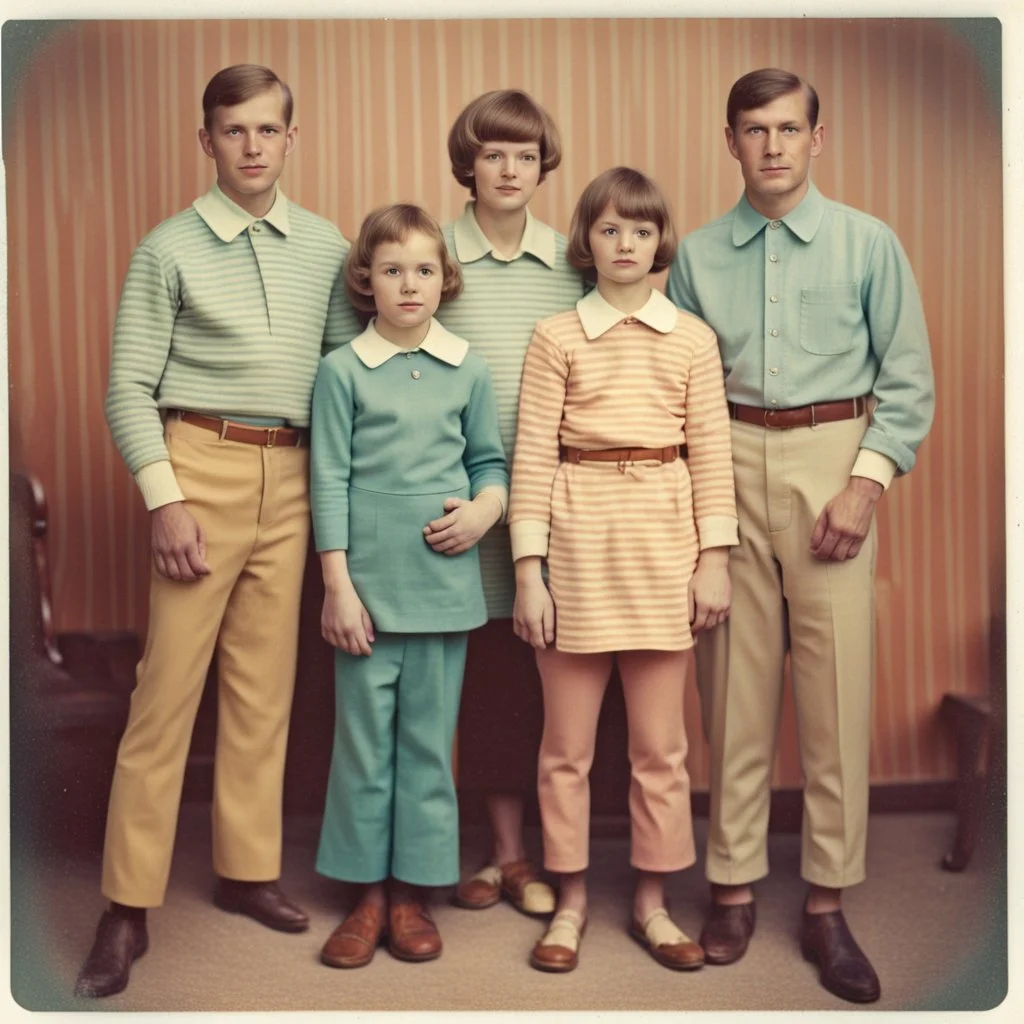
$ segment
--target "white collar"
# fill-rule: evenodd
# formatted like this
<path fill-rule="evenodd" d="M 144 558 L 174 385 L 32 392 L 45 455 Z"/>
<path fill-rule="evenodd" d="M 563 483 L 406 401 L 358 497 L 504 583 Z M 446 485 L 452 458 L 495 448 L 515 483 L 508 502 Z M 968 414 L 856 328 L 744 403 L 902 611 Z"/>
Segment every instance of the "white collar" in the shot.
<path fill-rule="evenodd" d="M 475 200 L 466 204 L 463 214 L 453 223 L 454 256 L 461 263 L 472 263 L 490 254 L 502 262 L 512 262 L 526 254 L 530 254 L 553 270 L 556 260 L 556 233 L 550 226 L 535 219 L 527 208 L 526 212 L 526 222 L 519 248 L 511 258 L 504 257 L 497 253 L 493 245 L 480 227 L 475 215 Z"/>
<path fill-rule="evenodd" d="M 416 349 L 404 349 L 381 336 L 376 330 L 374 317 L 362 333 L 351 342 L 351 346 L 360 360 L 370 369 L 377 368 L 394 356 L 412 351 L 421 350 L 442 361 L 456 367 L 462 363 L 469 349 L 469 343 L 450 332 L 435 319 L 431 319 L 427 335 Z"/>
<path fill-rule="evenodd" d="M 282 191 L 278 188 L 271 208 L 263 218 L 256 218 L 228 198 L 215 182 L 207 194 L 196 199 L 193 203 L 193 207 L 214 233 L 224 242 L 230 242 L 247 229 L 257 220 L 264 220 L 282 234 L 287 235 L 289 230 L 288 202 Z"/>
<path fill-rule="evenodd" d="M 587 340 L 594 340 L 621 322 L 630 317 L 643 323 L 662 334 L 667 334 L 675 328 L 678 318 L 678 309 L 663 293 L 653 288 L 650 297 L 641 309 L 629 315 L 610 305 L 596 287 L 577 302 L 576 307 Z"/>

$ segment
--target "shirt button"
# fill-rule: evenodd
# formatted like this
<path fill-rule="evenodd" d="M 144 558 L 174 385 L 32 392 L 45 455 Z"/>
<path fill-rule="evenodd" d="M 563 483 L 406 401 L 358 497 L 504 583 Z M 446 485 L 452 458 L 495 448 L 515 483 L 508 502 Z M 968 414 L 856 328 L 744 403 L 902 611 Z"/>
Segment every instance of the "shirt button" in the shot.
<path fill-rule="evenodd" d="M 771 295 L 769 301 L 772 303 L 777 303 L 779 298 L 775 295 Z"/>
<path fill-rule="evenodd" d="M 771 329 L 771 331 L 769 332 L 772 337 L 776 337 L 779 335 L 779 331 L 776 329 Z"/>
<path fill-rule="evenodd" d="M 251 229 L 253 233 L 259 233 L 261 230 L 261 226 L 259 222 L 252 224 Z"/>
<path fill-rule="evenodd" d="M 769 222 L 769 226 L 772 230 L 777 229 L 781 226 L 781 221 L 777 220 L 772 220 L 774 221 Z"/>
<path fill-rule="evenodd" d="M 770 402 L 770 406 L 774 408 L 777 407 L 777 400 L 771 400 Z"/>
<path fill-rule="evenodd" d="M 769 371 L 769 375 L 774 376 L 778 375 L 778 368 L 774 367 L 770 367 L 768 373 Z"/>
<path fill-rule="evenodd" d="M 774 254 L 770 254 L 768 258 L 770 262 L 774 263 L 778 262 L 778 257 L 777 255 L 773 253 Z"/>
<path fill-rule="evenodd" d="M 406 353 L 406 358 L 409 359 L 412 357 L 412 353 L 411 351 Z"/>
<path fill-rule="evenodd" d="M 419 380 L 421 376 L 420 370 L 411 370 L 411 376 L 413 380 Z"/>
<path fill-rule="evenodd" d="M 622 322 L 628 325 L 637 323 L 637 318 L 630 316 L 625 318 Z"/>

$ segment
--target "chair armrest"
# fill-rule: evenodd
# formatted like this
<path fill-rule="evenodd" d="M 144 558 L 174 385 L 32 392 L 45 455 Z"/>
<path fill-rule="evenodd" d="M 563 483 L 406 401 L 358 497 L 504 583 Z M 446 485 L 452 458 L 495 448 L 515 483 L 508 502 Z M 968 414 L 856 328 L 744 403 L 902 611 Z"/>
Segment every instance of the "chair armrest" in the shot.
<path fill-rule="evenodd" d="M 135 669 L 140 657 L 139 636 L 133 632 L 124 631 L 104 633 L 60 633 L 56 639 L 63 659 L 63 667 L 78 685 L 92 691 L 107 691 L 123 700 L 130 695 L 136 684 Z"/>

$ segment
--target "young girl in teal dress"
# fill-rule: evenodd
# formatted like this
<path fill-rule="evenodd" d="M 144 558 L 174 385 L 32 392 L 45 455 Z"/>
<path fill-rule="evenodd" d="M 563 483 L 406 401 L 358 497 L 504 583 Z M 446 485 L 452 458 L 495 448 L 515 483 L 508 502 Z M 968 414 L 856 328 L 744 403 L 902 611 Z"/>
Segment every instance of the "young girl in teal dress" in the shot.
<path fill-rule="evenodd" d="M 336 731 L 316 870 L 327 876 L 365 886 L 358 903 L 323 946 L 322 961 L 337 968 L 367 965 L 385 932 L 392 955 L 409 961 L 439 957 L 443 945 L 427 906 L 427 887 L 455 884 L 459 872 L 457 803 L 450 761 L 458 711 L 468 631 L 487 621 L 476 542 L 505 514 L 508 478 L 490 375 L 484 361 L 432 317 L 440 302 L 457 296 L 462 281 L 436 223 L 418 207 L 399 203 L 368 215 L 344 267 L 346 289 L 357 310 L 376 314 L 360 336 L 322 361 L 313 396 L 311 467 L 313 525 L 324 577 L 323 635 L 336 649 Z"/>

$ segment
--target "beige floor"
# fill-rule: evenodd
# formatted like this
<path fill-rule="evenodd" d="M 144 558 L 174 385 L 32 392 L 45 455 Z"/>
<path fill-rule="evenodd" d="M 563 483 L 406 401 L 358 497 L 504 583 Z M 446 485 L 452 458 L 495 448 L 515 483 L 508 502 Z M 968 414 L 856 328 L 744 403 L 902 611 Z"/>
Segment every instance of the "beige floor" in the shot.
<path fill-rule="evenodd" d="M 312 914 L 311 932 L 296 937 L 272 932 L 247 919 L 223 913 L 210 905 L 209 828 L 205 806 L 185 805 L 167 906 L 150 914 L 150 952 L 136 964 L 128 990 L 99 1004 L 72 999 L 74 979 L 104 904 L 98 891 L 99 857 L 45 858 L 13 880 L 30 907 L 12 926 L 12 990 L 22 1006 L 35 1010 L 395 1010 L 626 1011 L 632 1021 L 639 1011 L 856 1009 L 826 993 L 798 952 L 797 935 L 802 886 L 797 877 L 799 845 L 795 835 L 774 835 L 770 847 L 773 874 L 758 886 L 758 930 L 748 955 L 736 965 L 680 975 L 659 967 L 625 934 L 630 880 L 625 838 L 596 838 L 593 843 L 591 921 L 577 972 L 563 976 L 543 975 L 529 968 L 526 957 L 542 927 L 504 904 L 485 912 L 462 912 L 439 899 L 435 915 L 447 945 L 441 961 L 419 965 L 398 963 L 382 949 L 368 969 L 346 972 L 327 969 L 318 962 L 319 947 L 336 923 L 345 890 L 313 872 L 318 823 L 311 817 L 287 821 L 284 886 Z M 872 1009 L 986 1009 L 1001 1001 L 1006 979 L 1005 909 L 999 851 L 983 843 L 968 871 L 956 876 L 937 866 L 952 834 L 951 814 L 876 815 L 871 822 L 868 883 L 846 894 L 847 919 L 881 976 L 884 997 Z M 673 879 L 670 891 L 676 920 L 696 937 L 707 897 L 699 865 Z M 466 837 L 467 860 L 475 857 L 481 837 L 476 831 Z M 703 844 L 707 822 L 697 820 L 698 844 Z"/>

